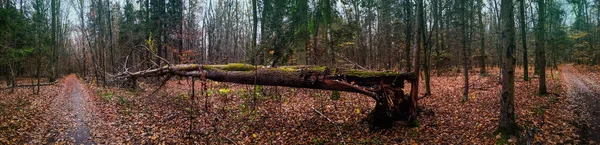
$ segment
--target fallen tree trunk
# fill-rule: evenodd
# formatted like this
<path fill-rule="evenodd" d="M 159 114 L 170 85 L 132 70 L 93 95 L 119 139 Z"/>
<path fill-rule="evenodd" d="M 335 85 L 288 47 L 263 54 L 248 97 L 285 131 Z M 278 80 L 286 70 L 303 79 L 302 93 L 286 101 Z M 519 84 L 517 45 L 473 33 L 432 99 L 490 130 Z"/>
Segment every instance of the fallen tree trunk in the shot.
<path fill-rule="evenodd" d="M 44 83 L 36 84 L 31 84 L 19 85 L 9 86 L 5 88 L 0 88 L 0 90 L 4 90 L 14 88 L 27 87 L 42 86 L 53 85 L 57 83 L 58 83 L 58 79 L 57 81 Z"/>
<path fill-rule="evenodd" d="M 411 83 L 416 81 L 418 76 L 414 73 L 381 72 L 339 68 L 333 68 L 314 66 L 288 66 L 273 68 L 243 64 L 213 65 L 185 64 L 167 66 L 160 68 L 136 72 L 124 72 L 116 75 L 115 80 L 122 82 L 129 82 L 135 86 L 137 78 L 148 77 L 171 76 L 196 77 L 203 77 L 214 81 L 244 84 L 291 87 L 317 89 L 342 91 L 360 93 L 375 99 L 376 103 L 376 107 L 369 117 L 370 124 L 375 128 L 390 128 L 394 121 L 402 120 L 406 120 L 416 108 L 410 108 L 411 101 L 417 101 L 404 94 L 403 88 L 406 80 Z"/>

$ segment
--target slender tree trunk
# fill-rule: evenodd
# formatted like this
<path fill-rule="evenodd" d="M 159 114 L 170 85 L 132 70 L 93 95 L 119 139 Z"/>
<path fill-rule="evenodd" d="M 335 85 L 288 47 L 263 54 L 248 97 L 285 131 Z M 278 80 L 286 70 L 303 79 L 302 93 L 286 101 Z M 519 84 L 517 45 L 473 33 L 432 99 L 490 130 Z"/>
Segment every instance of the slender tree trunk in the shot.
<path fill-rule="evenodd" d="M 446 46 L 445 44 L 446 38 L 446 29 L 448 24 L 448 20 L 449 18 L 442 19 L 441 16 L 442 18 L 444 14 L 443 12 L 445 8 L 443 6 L 443 2 L 445 1 L 439 1 L 439 13 L 438 17 L 441 21 L 441 27 L 440 46 L 438 50 L 437 48 L 436 54 L 437 52 L 437 57 L 435 61 L 436 64 L 437 76 L 440 76 L 442 71 L 440 55 L 441 55 L 441 53 L 440 51 L 444 50 Z"/>
<path fill-rule="evenodd" d="M 542 95 L 547 93 L 546 82 L 545 65 L 546 67 L 545 50 L 545 45 L 546 41 L 545 30 L 546 9 L 545 0 L 538 0 L 538 20 L 539 18 L 538 25 L 538 34 L 536 43 L 537 47 L 536 49 L 537 51 L 536 56 L 539 61 L 539 63 L 537 67 L 539 72 L 539 89 L 538 94 Z"/>
<path fill-rule="evenodd" d="M 411 102 L 410 108 L 416 109 L 418 106 L 418 101 L 416 101 L 419 94 L 419 90 L 418 88 L 419 84 L 420 66 L 420 58 L 421 50 L 423 39 L 424 37 L 418 33 L 416 33 L 415 39 L 414 49 L 413 51 L 414 55 L 412 63 L 413 63 L 413 72 L 417 74 L 416 83 L 411 83 L 411 92 L 410 96 L 412 101 Z M 417 27 L 417 32 L 424 32 L 425 27 L 420 27 L 425 25 L 424 22 L 424 15 L 423 0 L 417 0 L 417 4 L 418 8 L 417 13 L 417 19 L 418 24 L 416 25 Z M 417 111 L 415 110 L 411 110 L 410 112 L 410 116 L 409 120 L 414 121 L 415 121 L 417 115 Z"/>
<path fill-rule="evenodd" d="M 520 3 L 519 8 L 520 16 L 519 18 L 520 20 L 521 38 L 523 50 L 523 63 L 524 75 L 524 79 L 525 81 L 529 81 L 528 63 L 527 44 L 527 39 L 526 35 L 527 31 L 526 30 L 525 13 L 524 4 L 525 6 L 525 0 L 519 0 Z"/>
<path fill-rule="evenodd" d="M 481 46 L 480 47 L 480 61 L 481 59 L 480 66 L 480 74 L 482 75 L 486 75 L 487 73 L 486 69 L 486 65 L 485 61 L 487 57 L 486 58 L 485 51 L 485 24 L 483 23 L 483 19 L 482 14 L 483 16 L 483 11 L 484 5 L 482 0 L 479 0 L 477 1 L 479 6 L 478 9 L 478 16 L 480 27 Z"/>
<path fill-rule="evenodd" d="M 85 26 L 84 11 L 84 1 L 79 1 L 79 13 L 80 21 L 81 33 L 85 39 L 83 44 L 82 42 L 82 46 L 83 66 L 82 64 L 83 72 L 83 78 L 85 78 L 87 73 L 87 59 L 86 48 L 85 43 L 86 41 L 91 50 L 91 48 L 92 48 L 90 40 L 87 33 L 86 32 L 87 30 Z"/>
<path fill-rule="evenodd" d="M 440 32 L 440 8 L 439 6 L 441 2 L 439 1 L 433 1 L 433 5 L 432 3 L 433 9 L 434 24 L 435 38 L 435 53 L 436 59 L 433 60 L 434 66 L 438 73 L 439 75 L 439 67 L 437 62 L 437 58 L 439 58 L 441 46 L 441 43 L 439 38 Z"/>
<path fill-rule="evenodd" d="M 58 46 L 57 45 L 57 40 L 56 35 L 57 37 L 57 33 L 58 21 L 57 23 L 58 17 L 57 19 L 58 11 L 59 11 L 57 8 L 57 0 L 51 0 L 51 32 L 52 46 L 51 51 L 50 68 L 51 74 L 49 80 L 51 82 L 53 82 L 55 79 L 55 53 Z"/>
<path fill-rule="evenodd" d="M 116 71 L 115 66 L 114 56 L 115 58 L 114 51 L 113 34 L 113 26 L 112 9 L 110 8 L 110 4 L 111 3 L 107 2 L 107 18 L 109 37 L 110 61 L 111 72 L 115 73 Z"/>
<path fill-rule="evenodd" d="M 505 135 L 517 134 L 517 124 L 515 123 L 514 104 L 514 95 L 515 91 L 514 86 L 515 64 L 514 51 L 516 47 L 515 42 L 515 33 L 513 4 L 513 0 L 502 0 L 501 7 L 501 30 L 502 28 L 501 36 L 501 40 L 504 44 L 503 55 L 505 59 L 503 64 L 502 75 L 503 73 L 502 81 L 501 104 L 500 112 L 499 125 L 498 131 Z"/>
<path fill-rule="evenodd" d="M 405 0 L 405 9 L 406 13 L 405 20 L 406 28 L 405 32 L 406 38 L 404 54 L 405 53 L 404 59 L 406 64 L 404 65 L 405 70 L 410 70 L 411 66 L 410 56 L 412 39 L 413 39 L 412 34 L 413 29 L 412 26 L 412 16 L 413 18 L 412 9 L 412 5 L 411 0 Z"/>
<path fill-rule="evenodd" d="M 316 17 L 315 21 L 316 21 L 314 28 L 315 26 L 315 32 L 313 36 L 313 46 L 312 44 L 313 48 L 312 51 L 313 57 L 314 57 L 318 48 L 318 42 L 319 28 L 320 18 L 321 14 L 318 12 L 316 12 Z M 317 61 L 316 57 L 315 59 L 313 59 L 311 63 L 316 63 Z M 310 65 L 309 63 L 308 65 Z"/>
<path fill-rule="evenodd" d="M 252 0 L 252 5 L 253 19 L 253 23 L 252 32 L 253 30 L 252 36 L 252 40 L 251 44 L 253 52 L 254 51 L 256 51 L 257 35 L 258 22 L 257 0 Z M 308 63 L 308 56 L 306 59 L 307 65 Z M 255 62 L 257 61 L 256 58 L 251 59 L 256 61 Z M 257 56 L 253 56 L 251 57 L 255 57 Z M 307 51 L 308 53 L 308 50 Z"/>
<path fill-rule="evenodd" d="M 463 37 L 462 40 L 462 51 L 463 63 L 462 61 L 463 67 L 463 73 L 464 81 L 463 94 L 462 101 L 464 102 L 468 101 L 469 89 L 469 61 L 470 55 L 468 55 L 470 50 L 469 51 L 469 47 L 470 47 L 468 43 L 469 39 L 470 39 L 468 35 L 470 34 L 466 31 L 468 31 L 469 19 L 467 19 L 468 11 L 467 5 L 467 1 L 461 1 L 460 3 L 462 12 L 461 15 L 461 29 Z"/>
<path fill-rule="evenodd" d="M 17 85 L 16 80 L 15 69 L 15 65 L 13 61 L 9 61 L 9 81 L 11 85 L 10 84 L 11 88 L 11 91 L 9 92 L 13 93 L 14 91 L 14 87 L 15 89 Z"/>

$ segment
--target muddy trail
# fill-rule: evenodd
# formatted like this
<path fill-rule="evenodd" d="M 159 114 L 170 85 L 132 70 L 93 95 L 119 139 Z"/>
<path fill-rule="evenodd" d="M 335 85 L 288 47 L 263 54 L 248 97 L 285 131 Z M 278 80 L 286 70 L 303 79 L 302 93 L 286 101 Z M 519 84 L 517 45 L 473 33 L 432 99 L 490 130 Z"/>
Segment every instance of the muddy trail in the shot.
<path fill-rule="evenodd" d="M 92 115 L 88 100 L 88 96 L 84 90 L 84 88 L 79 79 L 74 75 L 68 75 L 62 82 L 61 87 L 62 85 L 61 95 L 58 95 L 52 102 L 49 112 L 52 119 L 50 129 L 46 135 L 48 138 L 48 144 L 96 144 L 91 141 L 90 132 L 90 128 L 86 123 L 90 122 Z"/>
<path fill-rule="evenodd" d="M 573 111 L 577 119 L 577 125 L 580 129 L 580 133 L 585 145 L 585 143 L 589 144 L 600 143 L 600 85 L 598 81 L 585 75 L 586 74 L 578 70 L 571 64 L 568 65 L 565 65 L 560 68 L 562 75 L 562 80 L 563 86 L 567 86 L 566 87 L 567 94 L 574 104 L 573 103 L 574 109 Z"/>

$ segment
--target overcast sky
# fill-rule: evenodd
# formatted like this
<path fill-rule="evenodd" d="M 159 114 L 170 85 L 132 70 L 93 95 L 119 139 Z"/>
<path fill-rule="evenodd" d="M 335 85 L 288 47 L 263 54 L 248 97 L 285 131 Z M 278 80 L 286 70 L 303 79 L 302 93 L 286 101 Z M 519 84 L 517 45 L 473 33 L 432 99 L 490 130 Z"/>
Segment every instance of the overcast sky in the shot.
<path fill-rule="evenodd" d="M 68 19 L 71 23 L 77 24 L 80 22 L 78 18 L 78 14 L 74 6 L 75 5 L 76 6 L 78 0 L 66 0 L 62 1 L 62 6 L 65 6 L 63 10 L 67 15 Z M 574 22 L 574 18 L 575 18 L 574 14 L 572 11 L 572 5 L 568 4 L 566 0 L 558 0 L 559 4 L 560 4 L 567 14 L 565 20 L 566 25 L 570 25 Z M 112 2 L 117 3 L 121 6 L 121 7 L 125 4 L 125 0 L 112 0 Z M 198 0 L 200 1 L 200 5 L 205 4 L 209 2 L 209 0 Z M 527 4 L 533 6 L 534 10 L 536 6 L 534 2 L 529 2 L 531 3 Z M 338 5 L 338 10 L 340 10 L 342 4 L 338 2 L 337 7 Z M 240 0 L 241 3 L 247 3 L 246 0 Z M 588 0 L 588 3 L 593 4 L 593 0 Z M 89 1 L 86 1 L 86 7 L 90 6 L 89 5 Z M 211 2 L 215 3 L 219 0 L 210 0 Z M 489 4 L 488 1 L 490 0 L 484 0 L 484 2 Z M 90 9 L 85 9 L 86 13 Z M 134 0 L 131 1 L 135 3 L 133 4 L 136 5 Z M 202 6 L 200 7 L 204 7 L 206 6 Z M 340 13 L 344 13 L 342 12 L 340 11 Z M 136 8 L 137 10 L 137 5 Z"/>

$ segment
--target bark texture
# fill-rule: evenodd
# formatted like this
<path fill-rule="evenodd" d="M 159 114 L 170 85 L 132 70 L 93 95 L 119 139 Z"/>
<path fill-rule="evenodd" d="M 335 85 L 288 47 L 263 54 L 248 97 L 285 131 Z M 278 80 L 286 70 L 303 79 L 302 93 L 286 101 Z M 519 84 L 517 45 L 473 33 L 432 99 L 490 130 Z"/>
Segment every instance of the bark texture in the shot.
<path fill-rule="evenodd" d="M 504 133 L 512 134 L 517 132 L 517 126 L 515 122 L 514 105 L 514 96 L 515 92 L 514 86 L 515 64 L 516 60 L 514 56 L 514 52 L 516 47 L 515 32 L 514 16 L 513 7 L 513 0 L 502 0 L 501 7 L 501 26 L 502 30 L 501 35 L 501 41 L 504 45 L 503 53 L 504 59 L 502 67 L 502 80 L 501 105 L 498 131 Z"/>
<path fill-rule="evenodd" d="M 536 51 L 536 60 L 538 60 L 538 63 L 536 67 L 538 72 L 539 78 L 539 89 L 538 94 L 543 95 L 547 93 L 545 68 L 546 64 L 545 49 L 546 38 L 545 40 L 545 33 L 546 9 L 545 0 L 538 0 L 538 15 L 539 19 L 538 24 L 538 28 L 536 46 L 537 44 Z"/>
<path fill-rule="evenodd" d="M 405 95 L 403 90 L 405 81 L 412 82 L 417 82 L 417 75 L 414 73 L 405 73 L 383 72 L 338 68 L 332 68 L 316 66 L 287 66 L 274 68 L 258 66 L 254 66 L 246 64 L 210 65 L 188 64 L 182 64 L 178 65 L 173 65 L 160 68 L 136 72 L 124 72 L 119 74 L 115 77 L 115 81 L 120 82 L 135 82 L 136 78 L 149 77 L 169 76 L 202 77 L 215 81 L 257 85 L 278 86 L 342 91 L 359 93 L 373 98 L 376 102 L 375 108 L 369 116 L 368 120 L 374 129 L 384 128 L 390 128 L 395 121 L 404 120 L 409 119 L 411 115 L 415 115 L 416 105 L 416 98 L 411 95 Z"/>

